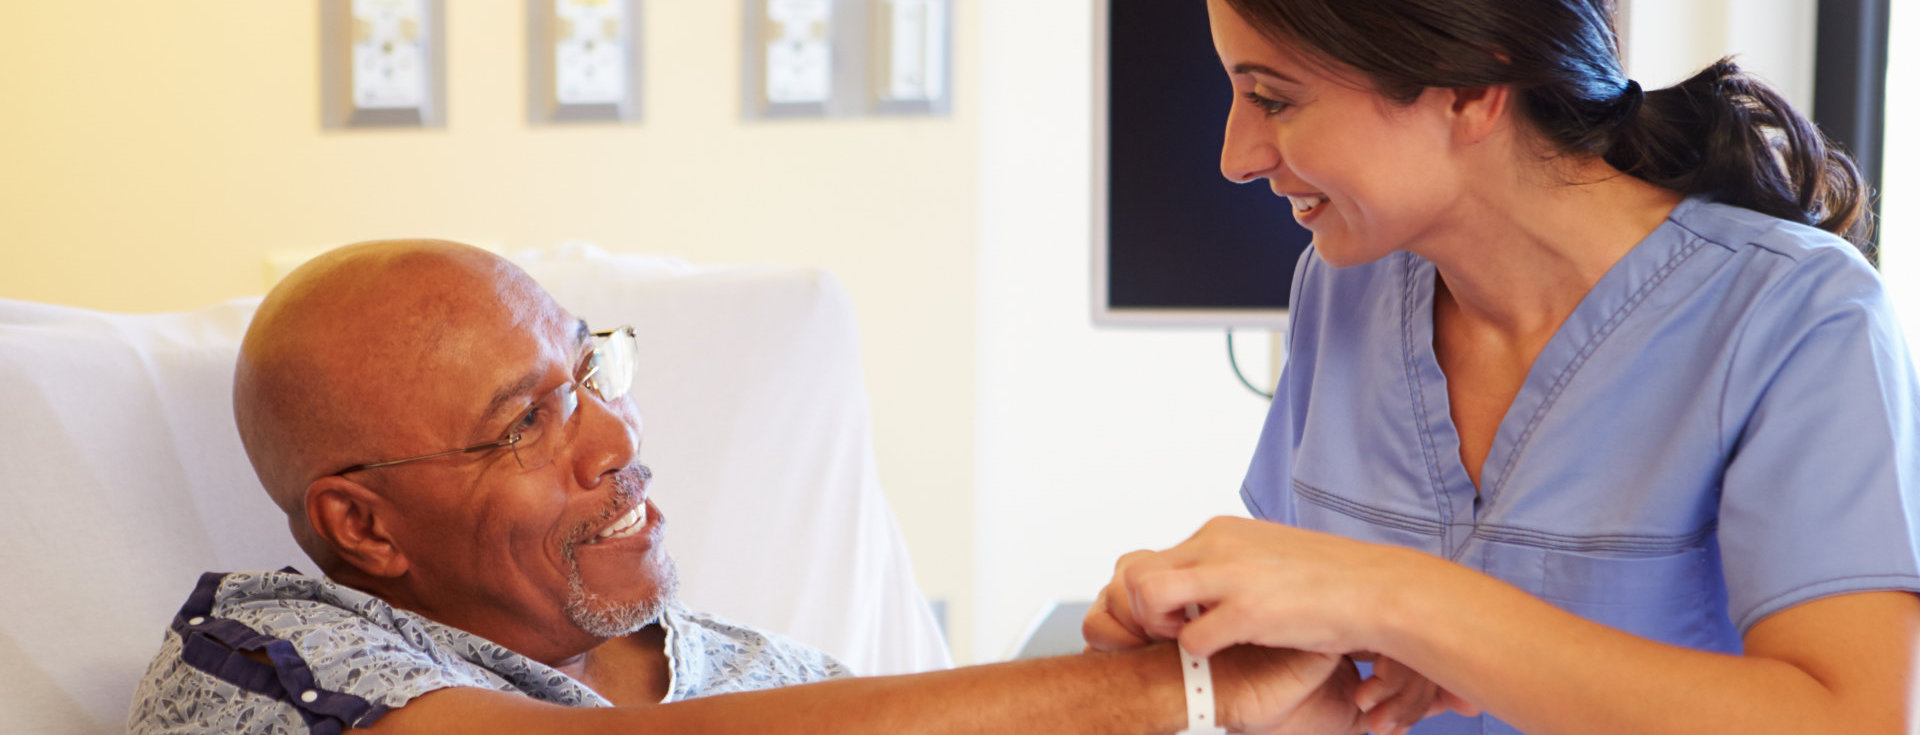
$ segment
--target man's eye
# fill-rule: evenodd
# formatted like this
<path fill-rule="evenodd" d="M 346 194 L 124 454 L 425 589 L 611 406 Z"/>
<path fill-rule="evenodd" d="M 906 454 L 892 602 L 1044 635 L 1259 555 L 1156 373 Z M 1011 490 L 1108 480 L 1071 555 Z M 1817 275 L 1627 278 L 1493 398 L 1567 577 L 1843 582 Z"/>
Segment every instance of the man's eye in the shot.
<path fill-rule="evenodd" d="M 509 434 L 523 434 L 534 428 L 539 422 L 543 413 L 543 407 L 536 405 L 523 414 L 511 429 Z"/>

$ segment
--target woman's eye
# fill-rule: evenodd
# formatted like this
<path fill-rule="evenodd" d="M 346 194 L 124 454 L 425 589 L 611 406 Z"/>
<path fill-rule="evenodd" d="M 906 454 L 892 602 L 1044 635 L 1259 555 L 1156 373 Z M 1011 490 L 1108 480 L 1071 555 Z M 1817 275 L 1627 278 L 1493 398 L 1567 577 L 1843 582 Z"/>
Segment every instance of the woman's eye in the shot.
<path fill-rule="evenodd" d="M 1270 116 L 1278 115 L 1290 107 L 1290 103 L 1265 97 L 1254 92 L 1246 92 L 1243 96 L 1248 101 L 1263 111 L 1265 115 Z"/>

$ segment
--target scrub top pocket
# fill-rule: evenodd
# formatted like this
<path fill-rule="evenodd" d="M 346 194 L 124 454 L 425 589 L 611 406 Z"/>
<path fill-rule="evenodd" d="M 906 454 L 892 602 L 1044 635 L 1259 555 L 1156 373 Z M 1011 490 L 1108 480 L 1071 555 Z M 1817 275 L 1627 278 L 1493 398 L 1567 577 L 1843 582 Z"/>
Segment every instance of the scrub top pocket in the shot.
<path fill-rule="evenodd" d="M 1738 653 L 1741 649 L 1739 637 L 1726 613 L 1726 592 L 1716 543 L 1710 538 L 1704 542 L 1676 551 L 1661 553 L 1585 552 L 1488 542 L 1481 552 L 1485 572 L 1520 585 L 1531 594 L 1566 611 L 1598 623 L 1653 640 L 1707 651 Z"/>

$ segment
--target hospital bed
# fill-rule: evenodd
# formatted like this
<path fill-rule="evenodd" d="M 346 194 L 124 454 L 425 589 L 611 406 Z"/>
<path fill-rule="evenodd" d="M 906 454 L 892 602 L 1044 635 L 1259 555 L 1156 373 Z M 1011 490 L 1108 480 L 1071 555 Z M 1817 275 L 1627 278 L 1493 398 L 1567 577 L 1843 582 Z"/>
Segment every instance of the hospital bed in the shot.
<path fill-rule="evenodd" d="M 941 633 L 912 576 L 905 546 L 876 478 L 868 409 L 850 303 L 831 275 L 808 268 L 698 267 L 659 257 L 616 255 L 576 246 L 518 256 L 518 260 L 565 306 L 597 327 L 633 324 L 642 350 L 633 395 L 647 422 L 641 458 L 657 473 L 653 497 L 669 520 L 666 544 L 680 566 L 682 597 L 690 606 L 817 645 L 862 674 L 905 673 L 952 665 Z M 251 471 L 232 421 L 230 392 L 235 351 L 257 298 L 171 314 L 123 315 L 0 299 L 0 663 L 0 732 L 120 733 L 132 689 L 200 572 L 293 566 L 315 574 Z"/>

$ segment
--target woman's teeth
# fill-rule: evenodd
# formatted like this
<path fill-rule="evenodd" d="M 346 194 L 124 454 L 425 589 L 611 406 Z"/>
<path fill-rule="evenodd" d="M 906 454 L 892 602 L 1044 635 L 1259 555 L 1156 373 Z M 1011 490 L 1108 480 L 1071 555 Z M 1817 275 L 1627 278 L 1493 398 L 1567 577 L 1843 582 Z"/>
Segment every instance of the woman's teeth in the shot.
<path fill-rule="evenodd" d="M 646 504 L 642 502 L 637 504 L 625 514 L 611 523 L 597 534 L 589 543 L 595 543 L 606 540 L 627 537 L 636 534 L 644 527 L 647 516 Z"/>
<path fill-rule="evenodd" d="M 1287 197 L 1296 212 L 1303 213 L 1311 211 L 1318 206 L 1327 202 L 1328 198 L 1322 195 L 1304 196 L 1290 196 Z"/>

